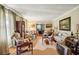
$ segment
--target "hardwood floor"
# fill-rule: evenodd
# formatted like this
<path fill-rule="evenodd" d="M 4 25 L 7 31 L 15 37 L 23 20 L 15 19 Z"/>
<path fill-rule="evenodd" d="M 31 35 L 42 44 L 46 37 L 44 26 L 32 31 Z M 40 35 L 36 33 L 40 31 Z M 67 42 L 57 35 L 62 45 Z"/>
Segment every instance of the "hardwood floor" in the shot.
<path fill-rule="evenodd" d="M 41 50 L 33 50 L 33 55 L 59 55 L 57 51 L 56 50 L 51 48 L 47 48 L 47 49 L 43 51 Z"/>
<path fill-rule="evenodd" d="M 48 48 L 44 50 L 34 49 L 33 50 L 33 55 L 59 55 L 56 49 L 52 48 Z M 11 55 L 15 55 L 16 53 L 16 48 L 12 48 L 14 47 L 10 48 L 9 47 L 9 51 Z M 33 46 L 34 48 L 37 43 L 42 37 L 40 36 L 38 36 L 37 39 L 33 40 Z M 26 53 L 26 52 L 21 55 L 29 55 L 29 53 Z M 55 43 L 54 44 L 55 46 Z M 39 46 L 38 45 L 38 47 L 39 47 Z"/>

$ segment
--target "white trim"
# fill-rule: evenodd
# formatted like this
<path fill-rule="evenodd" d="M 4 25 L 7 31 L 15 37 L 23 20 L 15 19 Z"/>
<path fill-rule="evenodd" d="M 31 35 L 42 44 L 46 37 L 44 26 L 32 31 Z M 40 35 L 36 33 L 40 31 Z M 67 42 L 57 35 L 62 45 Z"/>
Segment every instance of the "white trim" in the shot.
<path fill-rule="evenodd" d="M 24 18 L 22 14 L 14 9 L 5 4 L 1 4 L 7 9 L 8 9 L 12 11 L 17 15 Z"/>
<path fill-rule="evenodd" d="M 76 7 L 68 11 L 56 18 L 53 20 L 56 20 L 64 16 L 65 15 L 66 15 L 74 11 L 78 8 L 79 8 L 79 6 Z"/>

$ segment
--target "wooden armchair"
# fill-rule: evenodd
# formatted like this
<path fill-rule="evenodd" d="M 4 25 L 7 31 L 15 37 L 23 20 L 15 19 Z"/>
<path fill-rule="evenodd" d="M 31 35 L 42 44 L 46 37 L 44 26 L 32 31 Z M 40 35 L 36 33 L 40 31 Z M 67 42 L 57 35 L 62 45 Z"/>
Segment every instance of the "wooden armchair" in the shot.
<path fill-rule="evenodd" d="M 42 36 L 42 43 L 44 40 L 46 44 L 49 44 L 51 43 L 51 45 L 53 41 L 56 42 L 55 37 L 54 39 L 54 34 L 52 33 L 50 37 L 48 34 L 48 33 Z M 49 43 L 49 42 L 50 42 L 50 43 Z"/>
<path fill-rule="evenodd" d="M 16 46 L 17 55 L 18 55 L 27 51 L 31 51 L 31 54 L 33 54 L 33 43 L 29 40 L 30 41 L 22 42 L 20 40 Z M 17 42 L 16 41 L 16 43 L 17 43 Z M 27 48 L 26 49 L 26 47 L 27 47 Z M 25 49 L 24 50 L 24 48 L 25 48 Z"/>

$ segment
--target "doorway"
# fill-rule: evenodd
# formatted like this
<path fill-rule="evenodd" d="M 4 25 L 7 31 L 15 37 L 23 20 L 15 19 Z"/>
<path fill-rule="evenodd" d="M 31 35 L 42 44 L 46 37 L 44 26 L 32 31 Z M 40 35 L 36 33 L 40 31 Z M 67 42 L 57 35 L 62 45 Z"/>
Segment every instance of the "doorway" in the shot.
<path fill-rule="evenodd" d="M 44 24 L 36 24 L 36 30 L 37 30 L 39 34 L 43 34 L 44 32 Z"/>

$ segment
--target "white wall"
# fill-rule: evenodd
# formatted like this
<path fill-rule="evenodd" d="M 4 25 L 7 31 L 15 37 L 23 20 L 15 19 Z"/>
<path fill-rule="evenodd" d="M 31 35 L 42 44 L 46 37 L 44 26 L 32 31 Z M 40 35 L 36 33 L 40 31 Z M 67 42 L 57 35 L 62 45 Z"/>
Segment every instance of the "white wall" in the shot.
<path fill-rule="evenodd" d="M 72 30 L 75 34 L 76 32 L 76 25 L 79 24 L 79 6 L 71 10 L 59 17 L 53 21 L 54 27 L 58 27 L 58 31 L 60 31 L 59 28 L 59 20 L 61 20 L 68 17 L 71 17 L 71 32 Z M 70 34 L 70 31 L 65 31 L 61 30 L 61 32 L 65 32 L 69 34 Z"/>
<path fill-rule="evenodd" d="M 44 24 L 45 30 L 49 30 L 51 28 L 46 28 L 46 24 L 52 24 L 53 26 L 52 21 L 50 21 L 46 22 L 48 21 L 41 22 L 43 21 L 36 22 L 38 21 L 31 21 L 33 20 L 29 21 L 27 19 L 27 28 L 25 29 L 30 30 L 35 30 L 36 32 L 36 24 Z M 33 28 L 32 25 L 35 25 Z"/>

